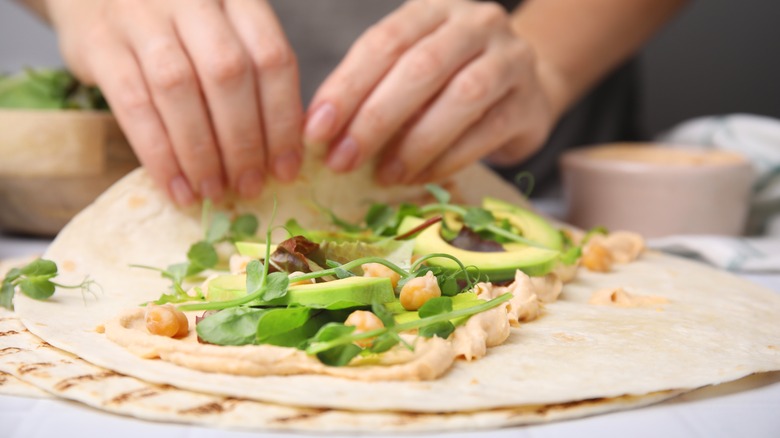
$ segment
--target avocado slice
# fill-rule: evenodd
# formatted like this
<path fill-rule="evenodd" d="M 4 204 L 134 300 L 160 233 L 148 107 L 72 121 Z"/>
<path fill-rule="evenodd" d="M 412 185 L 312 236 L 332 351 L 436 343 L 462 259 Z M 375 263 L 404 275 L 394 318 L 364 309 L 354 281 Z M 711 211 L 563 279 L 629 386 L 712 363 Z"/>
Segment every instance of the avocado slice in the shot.
<path fill-rule="evenodd" d="M 366 277 L 354 276 L 322 283 L 291 285 L 284 297 L 265 302 L 257 301 L 251 305 L 270 306 L 287 306 L 294 305 L 312 308 L 333 310 L 346 308 L 370 306 L 373 302 L 386 303 L 396 300 L 390 279 L 386 278 Z M 241 297 L 246 295 L 246 275 L 221 275 L 209 281 L 206 297 L 210 301 L 222 301 Z"/>
<path fill-rule="evenodd" d="M 491 212 L 495 218 L 501 220 L 506 219 L 509 223 L 520 231 L 524 237 L 545 247 L 550 249 L 559 251 L 563 249 L 563 240 L 560 231 L 554 227 L 543 217 L 527 209 L 519 207 L 496 198 L 487 197 L 483 199 L 483 207 Z M 514 247 L 527 246 L 519 243 L 504 244 L 505 249 L 509 250 Z"/>
<path fill-rule="evenodd" d="M 406 311 L 399 301 L 388 303 L 384 305 L 394 316 L 396 324 L 401 324 L 420 319 L 418 311 Z M 485 301 L 477 297 L 476 293 L 472 292 L 464 292 L 451 297 L 453 310 L 458 310 L 474 306 L 482 303 Z M 450 320 L 455 326 L 460 325 L 469 319 L 468 316 Z"/>
<path fill-rule="evenodd" d="M 419 256 L 434 253 L 444 253 L 454 256 L 466 266 L 476 267 L 482 275 L 487 276 L 489 281 L 503 281 L 513 279 L 518 269 L 533 277 L 548 274 L 557 264 L 563 245 L 562 237 L 557 229 L 550 224 L 542 217 L 530 211 L 494 198 L 484 198 L 483 207 L 488 210 L 498 219 L 506 219 L 516 228 L 522 231 L 524 237 L 539 244 L 545 248 L 535 247 L 515 242 L 503 244 L 505 252 L 480 252 L 464 250 L 454 246 L 441 237 L 441 224 L 437 223 L 419 233 L 415 241 L 414 254 Z M 440 267 L 453 272 L 461 269 L 454 261 L 444 258 L 434 258 L 427 261 L 428 265 Z M 406 217 L 400 228 L 399 233 L 410 230 L 422 223 L 423 219 L 412 217 Z"/>
<path fill-rule="evenodd" d="M 266 243 L 239 241 L 234 243 L 239 254 L 243 256 L 247 256 L 260 259 L 264 259 L 266 252 Z M 277 245 L 271 243 L 270 248 L 270 253 L 273 253 L 277 249 Z"/>

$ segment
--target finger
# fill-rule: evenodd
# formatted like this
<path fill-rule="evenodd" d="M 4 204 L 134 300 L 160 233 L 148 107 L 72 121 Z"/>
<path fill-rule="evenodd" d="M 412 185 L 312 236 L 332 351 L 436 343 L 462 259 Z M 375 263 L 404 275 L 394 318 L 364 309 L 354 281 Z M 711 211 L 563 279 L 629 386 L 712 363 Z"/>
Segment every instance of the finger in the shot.
<path fill-rule="evenodd" d="M 408 182 L 415 179 L 420 172 L 448 152 L 448 148 L 471 126 L 476 122 L 509 91 L 510 87 L 515 86 L 529 64 L 526 46 L 507 38 L 500 38 L 496 43 L 490 45 L 487 51 L 456 74 L 441 93 L 420 118 L 413 123 L 385 154 L 378 171 L 378 182 L 385 184 Z"/>
<path fill-rule="evenodd" d="M 223 175 L 220 156 L 211 126 L 208 111 L 203 100 L 195 72 L 176 34 L 172 23 L 144 8 L 131 8 L 118 20 L 138 59 L 154 104 L 163 122 L 181 167 L 191 186 L 203 197 L 218 201 L 222 198 L 224 190 Z"/>
<path fill-rule="evenodd" d="M 123 131 L 127 136 L 142 164 L 158 186 L 167 189 L 168 195 L 181 205 L 190 205 L 195 199 L 193 192 L 187 180 L 182 173 L 162 122 L 155 108 L 150 94 L 142 77 L 142 73 L 129 47 L 105 34 L 94 47 L 89 65 L 90 75 L 96 79 Z"/>
<path fill-rule="evenodd" d="M 404 4 L 394 13 L 386 17 L 363 34 L 351 48 L 345 58 L 316 92 L 311 104 L 304 133 L 305 144 L 327 146 L 344 128 L 374 87 L 406 51 L 424 37 L 433 32 L 447 20 L 447 10 L 439 5 L 423 1 L 411 1 Z"/>
<path fill-rule="evenodd" d="M 265 162 L 263 137 L 258 106 L 255 79 L 250 60 L 219 4 L 213 1 L 196 1 L 186 0 L 179 3 L 175 21 L 180 37 L 194 65 L 204 93 L 221 154 L 222 160 L 230 186 L 246 198 L 258 195 L 263 185 Z"/>
<path fill-rule="evenodd" d="M 486 154 L 495 150 L 517 136 L 522 130 L 523 119 L 522 108 L 522 94 L 517 90 L 513 90 L 507 94 L 478 121 L 474 124 L 441 155 L 425 169 L 417 174 L 411 182 L 417 183 L 442 180 L 481 158 Z"/>
<path fill-rule="evenodd" d="M 441 91 L 453 74 L 475 57 L 484 49 L 488 36 L 484 24 L 478 21 L 452 20 L 424 39 L 403 56 L 372 93 L 361 107 L 348 128 L 344 138 L 332 151 L 328 164 L 335 170 L 349 170 L 362 164 L 364 160 L 379 151 L 396 132 L 422 108 Z M 359 151 L 351 162 L 343 157 L 356 148 Z"/>
<path fill-rule="evenodd" d="M 279 180 L 290 181 L 296 177 L 300 167 L 302 154 L 301 134 L 303 119 L 303 112 L 300 93 L 298 67 L 294 53 L 271 7 L 265 1 L 247 0 L 234 0 L 225 4 L 227 14 L 244 46 L 248 52 L 256 73 L 262 123 L 264 130 L 267 162 L 270 169 Z"/>

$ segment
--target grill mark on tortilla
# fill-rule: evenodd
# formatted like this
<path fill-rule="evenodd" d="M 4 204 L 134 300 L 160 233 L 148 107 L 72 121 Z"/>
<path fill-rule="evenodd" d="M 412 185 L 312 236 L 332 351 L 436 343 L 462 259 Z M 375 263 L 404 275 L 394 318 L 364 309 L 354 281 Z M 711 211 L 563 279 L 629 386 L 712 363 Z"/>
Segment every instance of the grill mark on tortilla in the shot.
<path fill-rule="evenodd" d="M 23 364 L 16 369 L 20 375 L 30 374 L 28 373 L 34 372 L 43 368 L 47 368 L 55 366 L 54 364 L 49 362 L 41 362 L 37 363 Z"/>
<path fill-rule="evenodd" d="M 607 399 L 603 397 L 598 397 L 600 398 L 595 398 L 579 400 L 567 402 L 548 405 L 543 405 L 536 408 L 534 412 L 539 415 L 546 415 L 548 412 L 558 410 L 564 410 L 587 405 L 592 404 L 596 404 L 607 401 Z M 614 399 L 619 399 L 626 396 L 622 396 Z M 524 410 L 519 412 L 525 412 Z"/>
<path fill-rule="evenodd" d="M 54 385 L 54 388 L 58 391 L 65 391 L 81 382 L 88 381 L 100 381 L 109 378 L 123 376 L 115 371 L 102 371 L 102 372 L 77 376 L 68 378 L 61 380 Z"/>
<path fill-rule="evenodd" d="M 14 354 L 22 352 L 23 350 L 17 347 L 5 347 L 7 348 L 0 349 L 0 356 L 2 356 Z"/>
<path fill-rule="evenodd" d="M 190 415 L 201 416 L 219 414 L 233 410 L 235 406 L 240 400 L 236 398 L 226 397 L 219 401 L 208 403 L 191 408 L 180 410 L 177 413 L 184 415 Z"/>
<path fill-rule="evenodd" d="M 8 377 L 9 379 L 10 374 L 0 371 L 0 386 L 1 386 L 8 382 Z"/>
<path fill-rule="evenodd" d="M 109 400 L 108 399 L 108 404 L 116 404 L 118 405 L 130 401 L 134 401 L 145 398 L 156 396 L 162 392 L 160 388 L 154 387 L 147 387 L 123 393 Z"/>
<path fill-rule="evenodd" d="M 0 332 L 0 337 L 16 335 L 20 333 L 14 330 L 8 330 L 10 331 Z"/>
<path fill-rule="evenodd" d="M 331 411 L 333 409 L 323 408 L 312 408 L 307 410 L 296 415 L 276 418 L 270 420 L 274 423 L 285 423 L 296 422 L 310 419 L 324 414 Z"/>

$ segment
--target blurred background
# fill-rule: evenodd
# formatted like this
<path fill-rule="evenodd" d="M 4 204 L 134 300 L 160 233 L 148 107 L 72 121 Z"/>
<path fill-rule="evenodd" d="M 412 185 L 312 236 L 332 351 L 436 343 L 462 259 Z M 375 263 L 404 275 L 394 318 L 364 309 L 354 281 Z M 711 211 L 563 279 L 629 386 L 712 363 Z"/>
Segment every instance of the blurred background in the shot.
<path fill-rule="evenodd" d="M 648 135 L 652 135 L 694 116 L 743 112 L 765 115 L 780 118 L 780 27 L 776 22 L 780 14 L 780 3 L 772 0 L 708 0 L 691 2 L 687 9 L 660 33 L 641 54 L 643 70 L 643 98 L 644 126 Z M 0 71 L 11 72 L 26 66 L 52 66 L 63 65 L 58 50 L 55 34 L 47 27 L 12 0 L 0 0 Z"/>

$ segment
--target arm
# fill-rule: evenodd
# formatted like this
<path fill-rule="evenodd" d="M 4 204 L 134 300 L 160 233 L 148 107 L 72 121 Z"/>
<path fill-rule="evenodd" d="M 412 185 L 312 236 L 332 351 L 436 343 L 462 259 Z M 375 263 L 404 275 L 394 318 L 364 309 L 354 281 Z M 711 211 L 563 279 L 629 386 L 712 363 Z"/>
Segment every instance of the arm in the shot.
<path fill-rule="evenodd" d="M 542 85 L 550 99 L 556 119 L 560 115 L 603 76 L 636 51 L 685 4 L 687 0 L 527 0 L 512 14 L 511 24 L 515 33 L 526 40 L 534 49 L 537 55 L 537 69 Z"/>

